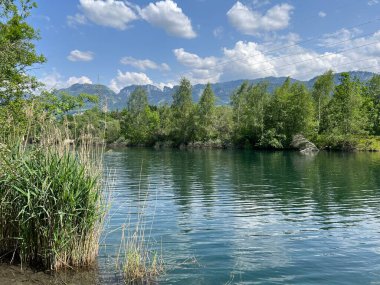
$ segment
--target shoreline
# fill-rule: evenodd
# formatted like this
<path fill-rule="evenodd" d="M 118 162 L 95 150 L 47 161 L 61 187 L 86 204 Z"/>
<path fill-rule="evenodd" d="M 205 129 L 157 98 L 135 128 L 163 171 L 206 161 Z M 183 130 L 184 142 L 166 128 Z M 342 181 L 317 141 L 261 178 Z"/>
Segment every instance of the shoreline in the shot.
<path fill-rule="evenodd" d="M 276 148 L 265 148 L 255 147 L 233 146 L 213 146 L 197 144 L 196 146 L 192 145 L 172 146 L 160 146 L 158 147 L 154 145 L 135 145 L 117 144 L 111 143 L 113 144 L 106 144 L 105 146 L 107 150 L 120 149 L 142 149 L 165 150 L 181 150 L 185 151 L 190 150 L 247 150 L 269 152 L 300 152 L 300 150 L 293 148 L 284 148 L 280 149 Z M 359 148 L 349 149 L 326 147 L 319 149 L 319 152 L 342 152 L 347 153 L 370 152 L 375 153 L 380 152 L 380 149 L 367 149 Z"/>

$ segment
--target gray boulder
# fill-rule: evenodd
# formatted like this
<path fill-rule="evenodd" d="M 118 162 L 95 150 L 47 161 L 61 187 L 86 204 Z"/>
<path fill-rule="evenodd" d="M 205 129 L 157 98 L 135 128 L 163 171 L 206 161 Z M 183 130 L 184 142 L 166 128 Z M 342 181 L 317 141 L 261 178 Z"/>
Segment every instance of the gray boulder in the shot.
<path fill-rule="evenodd" d="M 319 152 L 319 149 L 313 143 L 306 139 L 303 135 L 299 134 L 295 135 L 294 135 L 291 143 L 291 147 L 300 151 L 300 153 L 307 155 L 312 154 Z"/>

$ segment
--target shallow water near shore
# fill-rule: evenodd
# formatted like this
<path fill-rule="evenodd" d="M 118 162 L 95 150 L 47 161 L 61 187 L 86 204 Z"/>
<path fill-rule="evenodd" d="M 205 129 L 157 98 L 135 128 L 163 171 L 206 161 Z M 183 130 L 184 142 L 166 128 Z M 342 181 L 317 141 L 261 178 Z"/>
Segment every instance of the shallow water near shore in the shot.
<path fill-rule="evenodd" d="M 265 152 L 234 150 L 179 150 L 126 149 L 107 152 L 105 156 L 106 175 L 111 179 L 112 204 L 101 244 L 98 270 L 87 273 L 83 272 L 66 274 L 62 283 L 62 276 L 52 277 L 42 273 L 19 272 L 18 268 L 0 265 L 0 284 L 123 284 L 114 266 L 121 239 L 121 228 L 123 224 L 132 229 L 139 213 L 143 213 L 147 243 L 155 250 L 162 253 L 166 266 L 166 274 L 159 279 L 159 284 L 380 284 L 380 153 L 332 153 L 322 152 L 315 156 L 303 156 L 296 152 Z"/>

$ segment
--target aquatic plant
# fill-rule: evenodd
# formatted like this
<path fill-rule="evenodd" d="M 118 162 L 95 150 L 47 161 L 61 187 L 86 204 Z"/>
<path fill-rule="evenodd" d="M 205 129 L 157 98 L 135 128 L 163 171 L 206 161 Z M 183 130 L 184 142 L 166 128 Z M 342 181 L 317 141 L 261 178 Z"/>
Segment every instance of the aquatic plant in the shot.
<path fill-rule="evenodd" d="M 121 244 L 118 259 L 118 265 L 121 270 L 125 284 L 154 284 L 157 280 L 158 276 L 164 273 L 165 271 L 162 255 L 159 251 L 151 250 L 149 247 L 149 239 L 145 239 L 144 229 L 140 228 L 140 225 L 137 225 L 133 232 L 127 231 L 123 226 Z"/>
<path fill-rule="evenodd" d="M 38 125 L 38 136 L 34 136 L 35 143 L 28 145 L 28 139 L 31 133 L 31 128 L 17 140 L 5 140 L 0 149 L 0 257 L 7 258 L 11 262 L 19 262 L 32 266 L 37 266 L 43 269 L 57 270 L 74 267 L 91 266 L 97 258 L 100 234 L 105 213 L 105 205 L 102 190 L 103 186 L 101 177 L 102 171 L 101 148 L 92 148 L 91 137 L 84 135 L 79 138 L 81 144 L 77 147 L 67 143 L 65 128 L 58 128 L 54 121 L 47 121 Z"/>
<path fill-rule="evenodd" d="M 147 223 L 146 218 L 147 203 L 149 194 L 148 190 L 145 195 L 141 200 L 142 204 L 138 207 L 136 220 L 133 224 L 130 219 L 129 223 L 122 225 L 121 230 L 122 233 L 120 246 L 116 261 L 116 267 L 121 273 L 125 284 L 156 284 L 159 276 L 165 273 L 164 261 L 162 255 L 162 248 L 157 245 L 146 232 L 146 227 Z M 141 197 L 141 190 L 139 185 L 139 192 L 138 197 Z"/>

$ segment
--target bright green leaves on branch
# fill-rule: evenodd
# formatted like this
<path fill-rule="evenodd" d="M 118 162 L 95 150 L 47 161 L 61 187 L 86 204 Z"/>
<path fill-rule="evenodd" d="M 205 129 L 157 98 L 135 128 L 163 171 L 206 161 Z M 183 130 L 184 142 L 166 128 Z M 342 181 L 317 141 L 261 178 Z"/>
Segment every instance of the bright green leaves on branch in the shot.
<path fill-rule="evenodd" d="M 45 62 L 44 56 L 37 54 L 33 41 L 39 39 L 39 35 L 37 31 L 27 23 L 27 19 L 32 9 L 36 6 L 34 2 L 29 0 L 24 0 L 19 2 L 20 10 L 14 1 L 0 0 L 0 105 L 6 105 L 11 101 L 23 98 L 26 94 L 31 94 L 39 85 L 36 78 L 27 74 L 29 68 L 37 64 Z"/>

